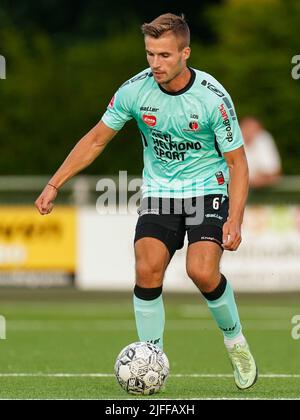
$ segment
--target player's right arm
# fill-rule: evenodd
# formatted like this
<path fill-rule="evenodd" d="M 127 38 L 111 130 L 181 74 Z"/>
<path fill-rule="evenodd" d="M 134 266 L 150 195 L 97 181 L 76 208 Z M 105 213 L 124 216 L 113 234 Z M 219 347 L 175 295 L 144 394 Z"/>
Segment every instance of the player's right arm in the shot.
<path fill-rule="evenodd" d="M 125 87 L 121 86 L 112 99 L 100 122 L 79 141 L 58 170 L 52 177 L 35 203 L 38 210 L 42 215 L 50 213 L 53 208 L 53 203 L 57 195 L 58 189 L 71 178 L 92 163 L 103 151 L 106 146 L 119 130 L 121 130 L 125 123 L 133 117 L 132 110 L 135 97 L 133 91 L 128 88 L 128 82 Z"/>
<path fill-rule="evenodd" d="M 75 175 L 91 164 L 103 151 L 106 146 L 118 131 L 108 127 L 102 120 L 93 128 L 78 142 L 60 167 L 50 180 L 36 201 L 35 205 L 41 215 L 49 214 L 52 210 L 54 205 L 53 203 L 57 195 L 59 188 Z"/>

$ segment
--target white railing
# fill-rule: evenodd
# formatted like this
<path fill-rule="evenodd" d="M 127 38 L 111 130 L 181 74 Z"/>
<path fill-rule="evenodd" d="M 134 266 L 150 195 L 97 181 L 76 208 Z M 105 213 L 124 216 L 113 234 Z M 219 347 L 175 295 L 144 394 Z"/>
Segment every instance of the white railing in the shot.
<path fill-rule="evenodd" d="M 111 179 L 115 184 L 118 191 L 125 190 L 129 182 L 133 179 L 140 178 L 140 176 L 126 176 L 125 183 L 123 178 L 118 175 L 102 175 L 96 176 L 82 175 L 78 175 L 65 184 L 61 191 L 61 198 L 67 197 L 69 204 L 82 205 L 91 204 L 95 201 L 95 197 L 97 193 L 96 188 L 98 181 L 102 179 Z M 19 195 L 21 194 L 20 203 L 32 203 L 32 199 L 40 193 L 51 177 L 52 176 L 0 176 L 0 204 L 9 204 L 13 196 L 13 203 L 17 203 Z M 300 175 L 295 176 L 285 176 L 281 178 L 280 182 L 276 185 L 267 189 L 268 196 L 280 197 L 290 193 L 294 197 L 299 204 L 300 200 Z M 125 172 L 120 173 L 124 174 Z"/>

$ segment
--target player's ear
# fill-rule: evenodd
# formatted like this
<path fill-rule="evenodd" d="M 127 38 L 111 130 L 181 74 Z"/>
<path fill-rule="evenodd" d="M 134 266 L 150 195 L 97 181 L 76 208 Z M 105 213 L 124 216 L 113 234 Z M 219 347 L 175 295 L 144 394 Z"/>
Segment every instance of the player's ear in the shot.
<path fill-rule="evenodd" d="M 189 59 L 191 52 L 191 48 L 189 47 L 185 47 L 183 51 L 183 56 L 185 60 Z"/>

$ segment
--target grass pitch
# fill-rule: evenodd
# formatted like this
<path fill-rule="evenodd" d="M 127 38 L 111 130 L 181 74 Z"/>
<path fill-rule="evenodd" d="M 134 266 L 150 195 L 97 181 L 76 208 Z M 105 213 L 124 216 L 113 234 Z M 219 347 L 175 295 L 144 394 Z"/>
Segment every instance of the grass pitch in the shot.
<path fill-rule="evenodd" d="M 113 374 L 115 358 L 122 348 L 137 339 L 130 295 L 115 295 L 103 293 L 85 293 L 74 290 L 14 291 L 1 289 L 0 294 L 0 312 L 7 320 L 7 340 L 0 340 L 0 399 L 111 399 L 120 400 L 145 397 L 128 396 L 120 387 Z M 293 315 L 300 315 L 299 294 L 287 295 L 240 295 L 237 299 L 244 331 L 257 362 L 260 374 L 258 382 L 252 389 L 241 391 L 235 387 L 230 364 L 223 343 L 222 336 L 212 320 L 204 302 L 199 295 L 164 295 L 166 312 L 165 350 L 171 365 L 170 376 L 162 393 L 146 398 L 157 399 L 241 399 L 275 399 L 300 398 L 300 341 L 291 337 Z"/>

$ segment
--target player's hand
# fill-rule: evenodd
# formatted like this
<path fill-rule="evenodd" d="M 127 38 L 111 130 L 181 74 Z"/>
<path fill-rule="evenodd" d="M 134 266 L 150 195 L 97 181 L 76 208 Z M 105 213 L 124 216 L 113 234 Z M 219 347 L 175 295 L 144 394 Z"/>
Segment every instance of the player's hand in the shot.
<path fill-rule="evenodd" d="M 41 194 L 35 202 L 35 205 L 41 215 L 45 215 L 51 213 L 52 209 L 53 209 L 54 205 L 53 203 L 57 195 L 57 190 L 54 186 L 47 185 Z"/>
<path fill-rule="evenodd" d="M 222 245 L 225 250 L 233 251 L 237 250 L 240 244 L 242 239 L 241 236 L 241 224 L 238 222 L 233 221 L 229 219 L 228 219 L 223 226 L 223 243 Z"/>

